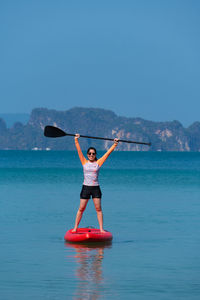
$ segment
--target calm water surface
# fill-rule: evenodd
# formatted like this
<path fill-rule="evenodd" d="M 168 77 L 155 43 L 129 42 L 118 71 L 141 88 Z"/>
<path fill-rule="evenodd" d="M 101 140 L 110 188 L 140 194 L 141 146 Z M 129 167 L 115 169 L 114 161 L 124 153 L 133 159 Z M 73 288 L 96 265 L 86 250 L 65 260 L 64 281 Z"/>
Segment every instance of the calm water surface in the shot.
<path fill-rule="evenodd" d="M 100 175 L 100 181 L 103 194 L 104 227 L 113 233 L 114 238 L 112 244 L 105 247 L 96 246 L 92 247 L 66 244 L 63 238 L 66 231 L 74 226 L 74 219 L 79 203 L 79 195 L 82 182 L 82 168 L 75 152 L 46 152 L 0 151 L 0 201 L 1 205 L 0 216 L 0 238 L 1 242 L 0 255 L 0 299 L 60 299 L 200 299 L 200 153 L 150 153 L 114 152 L 102 168 Z M 90 201 L 80 226 L 98 226 L 92 201 Z"/>

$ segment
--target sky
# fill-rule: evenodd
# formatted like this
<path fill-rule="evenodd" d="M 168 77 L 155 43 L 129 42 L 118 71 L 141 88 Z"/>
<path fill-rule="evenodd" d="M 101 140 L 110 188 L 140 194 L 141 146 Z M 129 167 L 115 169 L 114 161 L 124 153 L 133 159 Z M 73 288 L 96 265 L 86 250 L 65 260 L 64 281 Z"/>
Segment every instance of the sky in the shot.
<path fill-rule="evenodd" d="M 33 108 L 42 107 L 59 110 L 67 110 L 73 107 L 92 107 L 108 109 L 113 111 L 118 115 L 129 117 L 139 117 L 154 121 L 169 121 L 178 120 L 186 127 L 190 125 L 195 121 L 200 121 L 200 0 L 120 0 L 103 0 L 99 1 L 75 0 L 0 0 L 0 96 L 1 106 L 0 113 L 30 113 Z"/>

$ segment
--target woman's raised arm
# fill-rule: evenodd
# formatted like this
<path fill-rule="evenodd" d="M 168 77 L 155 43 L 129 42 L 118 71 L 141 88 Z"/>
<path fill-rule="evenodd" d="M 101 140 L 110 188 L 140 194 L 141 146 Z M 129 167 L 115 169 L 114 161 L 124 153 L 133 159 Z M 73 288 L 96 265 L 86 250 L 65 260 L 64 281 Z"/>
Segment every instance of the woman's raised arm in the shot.
<path fill-rule="evenodd" d="M 101 167 L 108 157 L 114 150 L 117 146 L 118 144 L 118 139 L 116 139 L 118 138 L 114 139 L 114 143 L 109 149 L 101 158 L 97 160 L 98 165 Z"/>
<path fill-rule="evenodd" d="M 76 146 L 79 157 L 82 164 L 83 166 L 87 161 L 82 152 L 81 148 L 79 144 L 78 139 L 80 136 L 80 134 L 76 134 L 75 137 L 75 146 Z"/>

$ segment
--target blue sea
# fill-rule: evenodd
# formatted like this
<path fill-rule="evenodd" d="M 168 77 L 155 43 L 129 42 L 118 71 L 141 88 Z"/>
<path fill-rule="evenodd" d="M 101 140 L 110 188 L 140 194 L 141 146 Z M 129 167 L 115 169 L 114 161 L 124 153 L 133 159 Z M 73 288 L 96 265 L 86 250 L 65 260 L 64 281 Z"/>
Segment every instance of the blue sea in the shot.
<path fill-rule="evenodd" d="M 72 245 L 64 242 L 65 232 L 74 226 L 74 220 L 79 204 L 79 195 L 83 179 L 82 168 L 76 152 L 26 151 L 0 151 L 0 299 L 6 300 L 41 299 L 61 300 L 66 299 L 157 299 L 200 299 L 200 153 L 181 153 L 113 152 L 103 166 L 100 173 L 100 183 L 103 194 L 102 203 L 104 215 L 104 228 L 112 232 L 113 240 L 111 245 L 104 246 Z M 93 226 L 98 227 L 95 209 L 91 199 L 79 227 Z"/>

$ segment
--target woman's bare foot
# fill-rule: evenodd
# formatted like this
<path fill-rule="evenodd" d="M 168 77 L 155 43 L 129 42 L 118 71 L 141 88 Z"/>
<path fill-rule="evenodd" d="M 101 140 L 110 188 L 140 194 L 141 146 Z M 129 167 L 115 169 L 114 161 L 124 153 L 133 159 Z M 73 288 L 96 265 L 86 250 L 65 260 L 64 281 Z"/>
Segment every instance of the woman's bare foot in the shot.
<path fill-rule="evenodd" d="M 100 229 L 101 234 L 102 233 L 106 233 L 106 231 L 104 229 Z"/>
<path fill-rule="evenodd" d="M 71 232 L 75 233 L 76 231 L 77 233 L 77 229 L 75 227 L 74 230 L 73 228 Z"/>

